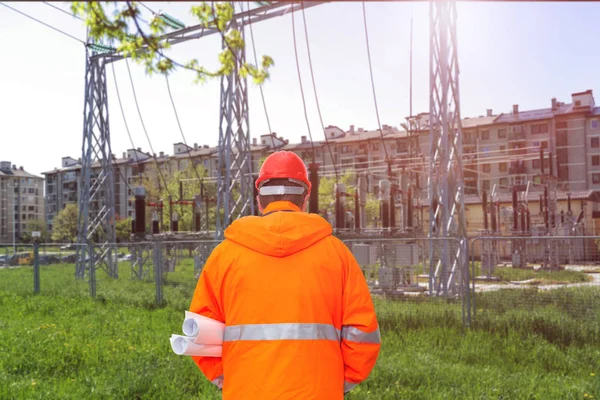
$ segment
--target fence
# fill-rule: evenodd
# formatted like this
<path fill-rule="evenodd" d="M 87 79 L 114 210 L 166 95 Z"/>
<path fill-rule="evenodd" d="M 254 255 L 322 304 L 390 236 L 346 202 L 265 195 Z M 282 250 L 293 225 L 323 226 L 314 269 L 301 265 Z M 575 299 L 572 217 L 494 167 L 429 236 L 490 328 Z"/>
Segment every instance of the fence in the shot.
<path fill-rule="evenodd" d="M 468 325 L 472 323 L 490 323 L 490 318 L 500 318 L 518 311 L 533 318 L 537 315 L 551 315 L 560 322 L 569 319 L 580 321 L 591 316 L 589 312 L 600 305 L 600 257 L 596 247 L 600 237 L 477 237 L 470 240 L 467 250 L 455 239 L 406 238 L 364 238 L 343 240 L 360 265 L 370 289 L 376 299 L 402 301 L 407 311 L 422 312 L 422 307 L 428 307 L 432 318 L 440 318 L 440 310 Z M 105 259 L 96 256 L 100 250 L 92 245 L 64 244 L 0 245 L 0 268 L 4 268 L 0 284 L 5 290 L 62 295 L 89 295 L 104 300 L 115 300 L 146 307 L 157 307 L 167 303 L 188 307 L 197 280 L 208 257 L 219 241 L 157 241 L 109 245 Z M 464 254 L 454 262 L 452 256 Z"/>

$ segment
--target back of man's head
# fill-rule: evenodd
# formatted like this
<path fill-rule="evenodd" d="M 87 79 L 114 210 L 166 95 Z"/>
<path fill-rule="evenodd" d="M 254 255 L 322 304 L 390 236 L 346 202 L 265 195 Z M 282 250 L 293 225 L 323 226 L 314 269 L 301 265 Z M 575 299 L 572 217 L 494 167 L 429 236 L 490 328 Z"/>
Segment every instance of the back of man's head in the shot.
<path fill-rule="evenodd" d="M 258 200 L 262 209 L 266 208 L 270 203 L 278 201 L 287 201 L 291 202 L 302 210 L 306 194 L 304 194 L 288 194 L 258 195 Z M 264 183 L 262 187 L 282 186 L 287 187 L 301 187 L 303 186 L 286 178 L 274 178 Z"/>

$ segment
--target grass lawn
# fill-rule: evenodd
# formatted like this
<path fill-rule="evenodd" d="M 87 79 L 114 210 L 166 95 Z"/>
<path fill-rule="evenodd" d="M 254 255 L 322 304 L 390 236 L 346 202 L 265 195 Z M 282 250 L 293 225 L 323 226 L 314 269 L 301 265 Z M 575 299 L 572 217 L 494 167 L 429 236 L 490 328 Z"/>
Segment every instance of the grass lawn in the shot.
<path fill-rule="evenodd" d="M 73 265 L 41 267 L 41 295 L 32 295 L 33 281 L 31 268 L 0 269 L 0 399 L 217 399 L 221 396 L 203 377 L 190 359 L 173 355 L 168 340 L 171 334 L 180 332 L 183 313 L 188 304 L 195 284 L 192 264 L 189 260 L 174 273 L 169 274 L 164 296 L 167 304 L 160 308 L 154 306 L 154 283 L 132 281 L 129 266 L 123 262 L 120 268 L 120 279 L 114 282 L 98 272 L 97 300 L 89 299 L 87 283 L 75 281 Z M 477 296 L 477 320 L 469 330 L 463 329 L 460 303 L 422 298 L 393 301 L 375 299 L 383 340 L 382 349 L 377 365 L 369 379 L 351 392 L 347 399 L 600 399 L 600 289 L 586 287 L 543 292 L 532 289 L 486 293 Z"/>

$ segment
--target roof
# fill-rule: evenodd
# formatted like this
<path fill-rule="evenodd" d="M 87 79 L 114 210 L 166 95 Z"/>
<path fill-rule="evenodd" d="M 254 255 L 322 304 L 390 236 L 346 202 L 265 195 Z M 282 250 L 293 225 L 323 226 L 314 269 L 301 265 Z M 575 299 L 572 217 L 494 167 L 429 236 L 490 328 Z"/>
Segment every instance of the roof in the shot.
<path fill-rule="evenodd" d="M 497 118 L 496 123 L 506 123 L 511 124 L 539 120 L 551 119 L 555 116 L 577 112 L 573 108 L 573 104 L 569 104 L 559 103 L 556 110 L 552 110 L 552 108 L 548 108 L 519 112 L 515 114 L 510 113 L 501 115 Z"/>
<path fill-rule="evenodd" d="M 381 134 L 379 130 L 374 130 L 372 131 L 367 131 L 359 132 L 355 131 L 354 133 L 347 132 L 344 136 L 336 138 L 328 138 L 328 141 L 334 143 L 344 143 L 361 141 L 376 140 L 381 140 Z M 384 140 L 387 139 L 396 139 L 407 136 L 407 132 L 403 131 L 400 131 L 396 129 L 390 130 L 382 130 Z"/>
<path fill-rule="evenodd" d="M 476 117 L 472 118 L 468 117 L 461 119 L 462 128 L 470 128 L 478 126 L 482 126 L 494 124 L 496 121 L 502 114 L 501 115 Z"/>
<path fill-rule="evenodd" d="M 184 152 L 170 156 L 170 158 L 178 159 L 185 158 L 189 158 L 191 154 L 191 158 L 203 156 L 208 156 L 218 151 L 216 147 L 209 148 L 201 147 L 196 148 L 198 149 L 190 148 L 189 154 L 187 150 Z"/>
<path fill-rule="evenodd" d="M 12 169 L 12 168 L 9 170 L 0 170 L 0 177 L 4 176 L 9 177 L 21 177 L 39 179 L 44 179 L 43 177 L 37 176 L 26 171 L 19 169 Z"/>

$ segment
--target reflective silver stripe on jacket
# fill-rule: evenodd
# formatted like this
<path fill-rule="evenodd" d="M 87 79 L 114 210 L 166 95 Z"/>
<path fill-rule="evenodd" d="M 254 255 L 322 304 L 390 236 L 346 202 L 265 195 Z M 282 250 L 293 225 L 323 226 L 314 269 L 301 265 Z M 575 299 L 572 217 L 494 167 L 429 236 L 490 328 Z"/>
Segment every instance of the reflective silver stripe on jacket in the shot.
<path fill-rule="evenodd" d="M 223 385 L 224 377 L 225 376 L 221 375 L 219 376 L 213 380 L 211 382 L 216 385 L 219 389 L 222 389 Z"/>
<path fill-rule="evenodd" d="M 230 326 L 226 326 L 224 334 L 224 342 L 238 341 L 243 340 L 247 341 L 258 340 L 325 340 L 340 341 L 341 332 L 334 325 L 314 323 L 276 323 L 274 324 L 250 324 Z"/>
<path fill-rule="evenodd" d="M 360 330 L 354 327 L 350 326 L 343 326 L 341 338 L 350 341 L 359 343 L 380 344 L 380 333 L 379 328 L 372 332 L 367 333 Z"/>
<path fill-rule="evenodd" d="M 344 381 L 344 393 L 348 393 L 350 391 L 357 385 L 356 383 L 352 383 L 347 381 Z"/>

